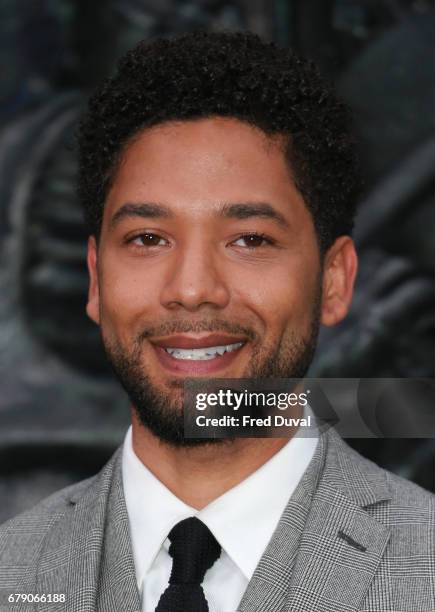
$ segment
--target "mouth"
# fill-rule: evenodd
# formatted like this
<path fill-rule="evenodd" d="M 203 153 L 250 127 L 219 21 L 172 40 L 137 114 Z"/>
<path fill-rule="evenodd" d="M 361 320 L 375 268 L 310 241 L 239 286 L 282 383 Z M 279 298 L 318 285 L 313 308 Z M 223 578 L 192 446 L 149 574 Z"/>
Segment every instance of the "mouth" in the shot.
<path fill-rule="evenodd" d="M 188 349 L 169 347 L 165 348 L 166 352 L 170 354 L 174 359 L 185 360 L 210 360 L 223 355 L 226 353 L 232 352 L 242 347 L 244 343 L 242 342 L 237 342 L 237 343 L 218 346 L 204 348 Z"/>
<path fill-rule="evenodd" d="M 206 336 L 174 336 L 161 339 L 156 339 L 151 341 L 157 357 L 161 365 L 172 373 L 178 373 L 186 375 L 205 374 L 214 372 L 227 367 L 234 362 L 247 343 L 245 339 L 219 334 L 210 334 Z"/>

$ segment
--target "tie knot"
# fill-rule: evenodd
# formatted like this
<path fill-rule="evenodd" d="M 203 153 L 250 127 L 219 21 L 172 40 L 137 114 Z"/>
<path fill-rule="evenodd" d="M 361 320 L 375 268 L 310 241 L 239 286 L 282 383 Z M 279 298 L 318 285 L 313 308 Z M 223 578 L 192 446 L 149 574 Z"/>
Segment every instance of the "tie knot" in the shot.
<path fill-rule="evenodd" d="M 171 543 L 169 549 L 169 553 L 173 559 L 172 570 L 170 580 L 170 584 L 201 584 L 207 571 L 219 557 L 221 552 L 221 547 L 207 526 L 199 519 L 195 517 L 189 517 L 176 524 L 170 532 L 168 536 Z"/>

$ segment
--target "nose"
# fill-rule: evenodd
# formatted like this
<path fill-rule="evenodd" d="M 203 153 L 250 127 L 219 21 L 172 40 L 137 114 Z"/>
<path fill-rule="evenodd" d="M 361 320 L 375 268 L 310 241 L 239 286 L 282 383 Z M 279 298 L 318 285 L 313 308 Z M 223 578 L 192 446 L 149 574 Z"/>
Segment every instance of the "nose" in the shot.
<path fill-rule="evenodd" d="M 189 311 L 193 312 L 205 305 L 218 309 L 225 308 L 229 301 L 230 297 L 229 289 L 225 280 L 223 261 L 219 261 L 219 254 L 213 250 L 212 246 L 201 240 L 201 243 L 195 242 L 178 251 L 176 255 L 172 258 L 170 264 L 161 294 L 161 304 L 170 309 L 183 308 Z"/>

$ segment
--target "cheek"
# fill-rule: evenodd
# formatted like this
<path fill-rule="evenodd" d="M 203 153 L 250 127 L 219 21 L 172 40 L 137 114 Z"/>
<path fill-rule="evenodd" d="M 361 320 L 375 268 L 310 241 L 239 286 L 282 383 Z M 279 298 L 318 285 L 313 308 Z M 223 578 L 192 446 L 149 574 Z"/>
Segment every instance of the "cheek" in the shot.
<path fill-rule="evenodd" d="M 102 284 L 100 288 L 102 324 L 115 330 L 118 337 L 130 337 L 136 325 L 143 325 L 144 319 L 151 310 L 152 306 L 152 299 L 154 294 L 152 280 L 144 274 L 139 274 L 136 270 L 127 268 L 114 261 L 107 261 L 102 274 Z"/>
<path fill-rule="evenodd" d="M 281 334 L 285 328 L 289 326 L 296 331 L 308 329 L 310 325 L 313 300 L 315 293 L 315 280 L 313 276 L 313 267 L 305 274 L 307 267 L 303 265 L 288 265 L 276 266 L 266 273 L 259 275 L 255 273 L 250 274 L 246 272 L 234 284 L 234 295 L 237 301 L 254 312 L 257 318 L 261 319 L 264 329 L 269 333 L 275 335 Z"/>

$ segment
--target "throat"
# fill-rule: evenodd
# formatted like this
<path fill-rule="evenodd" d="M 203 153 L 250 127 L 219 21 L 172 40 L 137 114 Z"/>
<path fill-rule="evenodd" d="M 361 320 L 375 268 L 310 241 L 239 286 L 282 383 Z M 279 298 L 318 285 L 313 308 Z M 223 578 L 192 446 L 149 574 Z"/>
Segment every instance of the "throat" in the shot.
<path fill-rule="evenodd" d="M 225 440 L 218 444 L 176 448 L 161 441 L 139 423 L 133 423 L 133 450 L 138 458 L 153 474 L 164 485 L 178 498 L 190 507 L 200 510 L 241 482 L 265 463 L 288 442 L 288 438 L 240 438 Z"/>

